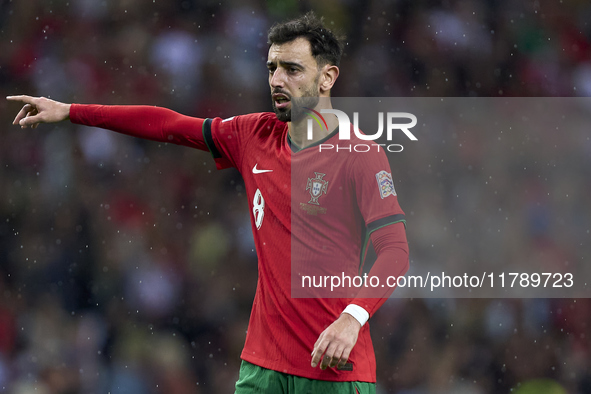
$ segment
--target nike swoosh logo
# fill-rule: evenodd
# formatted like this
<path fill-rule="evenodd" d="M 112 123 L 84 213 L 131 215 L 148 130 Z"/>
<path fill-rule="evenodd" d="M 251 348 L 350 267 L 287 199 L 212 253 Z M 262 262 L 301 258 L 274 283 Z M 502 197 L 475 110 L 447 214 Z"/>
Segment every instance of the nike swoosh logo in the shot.
<path fill-rule="evenodd" d="M 253 168 L 252 170 L 253 174 L 257 174 L 269 172 L 271 172 L 274 170 L 262 170 L 257 168 L 258 164 L 257 162 Z"/>

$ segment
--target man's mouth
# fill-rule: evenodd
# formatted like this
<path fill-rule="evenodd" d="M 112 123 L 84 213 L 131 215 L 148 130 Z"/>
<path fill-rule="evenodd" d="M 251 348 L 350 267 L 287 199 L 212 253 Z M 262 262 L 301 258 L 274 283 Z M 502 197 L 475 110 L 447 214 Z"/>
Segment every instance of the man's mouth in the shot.
<path fill-rule="evenodd" d="M 280 93 L 272 94 L 272 98 L 276 108 L 280 109 L 284 108 L 288 106 L 291 100 L 290 100 L 289 96 Z"/>

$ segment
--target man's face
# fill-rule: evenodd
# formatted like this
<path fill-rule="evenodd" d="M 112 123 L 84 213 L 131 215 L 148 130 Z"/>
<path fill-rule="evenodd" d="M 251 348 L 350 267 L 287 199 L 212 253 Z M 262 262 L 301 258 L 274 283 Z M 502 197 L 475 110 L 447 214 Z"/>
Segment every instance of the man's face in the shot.
<path fill-rule="evenodd" d="M 317 63 L 311 53 L 311 47 L 308 40 L 300 37 L 292 41 L 280 45 L 272 44 L 269 50 L 267 65 L 269 72 L 269 81 L 272 97 L 272 105 L 278 119 L 287 122 L 292 120 L 292 99 L 303 98 L 312 98 L 307 100 L 298 100 L 298 105 L 307 106 L 312 108 L 316 106 L 320 94 L 318 84 L 320 73 Z"/>

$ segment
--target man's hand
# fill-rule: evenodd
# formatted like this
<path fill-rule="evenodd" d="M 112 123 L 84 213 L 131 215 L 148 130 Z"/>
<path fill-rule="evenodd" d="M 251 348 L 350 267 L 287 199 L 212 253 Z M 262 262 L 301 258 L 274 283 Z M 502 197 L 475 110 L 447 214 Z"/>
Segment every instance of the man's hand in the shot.
<path fill-rule="evenodd" d="M 311 366 L 314 368 L 320 363 L 320 367 L 323 371 L 325 368 L 338 366 L 343 367 L 347 361 L 351 351 L 356 343 L 361 326 L 359 322 L 352 316 L 347 313 L 342 313 L 339 318 L 323 331 L 316 342 L 313 349 Z"/>
<path fill-rule="evenodd" d="M 23 128 L 29 127 L 36 128 L 39 123 L 48 123 L 57 122 L 69 119 L 70 104 L 61 103 L 53 100 L 42 97 L 34 97 L 23 95 L 17 96 L 8 96 L 6 100 L 21 102 L 25 104 L 19 112 L 13 122 L 14 125 L 19 125 Z"/>

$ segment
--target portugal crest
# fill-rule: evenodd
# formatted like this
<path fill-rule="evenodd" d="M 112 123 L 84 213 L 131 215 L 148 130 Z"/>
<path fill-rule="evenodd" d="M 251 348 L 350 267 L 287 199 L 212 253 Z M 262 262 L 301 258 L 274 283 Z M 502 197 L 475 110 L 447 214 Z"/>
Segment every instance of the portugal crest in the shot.
<path fill-rule="evenodd" d="M 319 205 L 318 199 L 323 193 L 325 194 L 327 193 L 328 181 L 321 179 L 327 174 L 315 172 L 316 178 L 308 178 L 306 189 L 310 193 L 311 199 L 307 202 L 310 204 Z"/>

